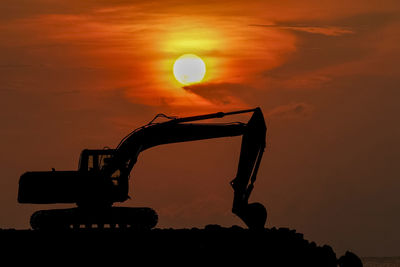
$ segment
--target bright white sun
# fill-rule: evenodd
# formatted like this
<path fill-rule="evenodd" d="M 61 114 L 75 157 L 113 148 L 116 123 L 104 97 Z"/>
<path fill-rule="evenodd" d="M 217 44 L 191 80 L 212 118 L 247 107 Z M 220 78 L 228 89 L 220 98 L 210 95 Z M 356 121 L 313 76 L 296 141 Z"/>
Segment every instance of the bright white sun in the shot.
<path fill-rule="evenodd" d="M 189 85 L 195 83 L 201 82 L 205 75 L 206 71 L 206 66 L 204 62 L 201 58 L 196 55 L 192 54 L 185 54 L 176 59 L 173 68 L 173 72 L 175 77 L 177 81 L 184 85 Z"/>

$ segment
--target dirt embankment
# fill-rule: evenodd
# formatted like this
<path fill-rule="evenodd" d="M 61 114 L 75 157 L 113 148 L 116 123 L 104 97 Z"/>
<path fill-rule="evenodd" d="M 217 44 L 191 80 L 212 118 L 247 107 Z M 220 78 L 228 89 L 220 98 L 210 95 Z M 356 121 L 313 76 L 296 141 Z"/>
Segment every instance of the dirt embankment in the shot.
<path fill-rule="evenodd" d="M 63 232 L 45 232 L 26 230 L 0 230 L 1 253 L 3 258 L 12 257 L 12 262 L 33 265 L 42 264 L 40 265 L 59 266 L 63 264 L 83 264 L 92 266 L 101 263 L 106 264 L 111 263 L 115 266 L 122 264 L 126 266 L 160 266 L 159 263 L 192 266 L 280 266 L 337 267 L 339 263 L 344 267 L 358 267 L 357 258 L 354 254 L 337 260 L 343 255 L 336 255 L 330 246 L 326 245 L 321 246 L 304 239 L 302 234 L 286 228 L 275 228 L 258 231 L 252 231 L 238 227 L 224 228 L 217 225 L 209 225 L 202 229 L 155 229 L 148 231 L 137 231 L 125 229 L 92 229 L 88 230 L 82 229 Z"/>

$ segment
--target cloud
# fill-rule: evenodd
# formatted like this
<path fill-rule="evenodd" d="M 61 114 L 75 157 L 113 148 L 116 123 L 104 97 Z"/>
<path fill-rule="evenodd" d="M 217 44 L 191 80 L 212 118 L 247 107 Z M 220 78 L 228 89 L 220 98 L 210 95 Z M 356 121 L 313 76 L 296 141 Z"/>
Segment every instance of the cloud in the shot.
<path fill-rule="evenodd" d="M 329 36 L 338 36 L 346 34 L 351 34 L 355 32 L 352 29 L 343 27 L 331 26 L 322 26 L 300 25 L 295 25 L 275 24 L 252 24 L 248 26 L 252 26 L 255 27 L 276 28 L 285 30 L 298 31 L 314 34 L 319 34 Z"/>
<path fill-rule="evenodd" d="M 282 105 L 275 108 L 266 113 L 266 117 L 273 118 L 298 118 L 305 117 L 309 116 L 313 109 L 312 106 L 306 103 L 291 103 L 293 104 Z"/>
<path fill-rule="evenodd" d="M 251 87 L 243 84 L 233 83 L 201 83 L 199 84 L 191 85 L 183 87 L 183 89 L 189 92 L 193 93 L 206 99 L 215 104 L 221 104 L 225 105 L 234 104 L 238 104 L 242 102 L 241 97 L 249 93 L 252 89 Z"/>

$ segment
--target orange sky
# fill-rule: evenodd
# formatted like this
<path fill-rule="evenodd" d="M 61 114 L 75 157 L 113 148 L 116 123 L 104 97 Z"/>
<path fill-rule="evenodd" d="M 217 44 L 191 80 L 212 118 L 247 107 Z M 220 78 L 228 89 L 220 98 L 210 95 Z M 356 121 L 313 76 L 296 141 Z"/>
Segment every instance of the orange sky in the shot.
<path fill-rule="evenodd" d="M 397 227 L 400 223 L 399 139 L 400 53 L 400 5 L 398 0 L 369 1 L 353 0 L 320 1 L 315 0 L 297 1 L 120 1 L 93 0 L 89 1 L 5 0 L 0 3 L 0 143 L 3 150 L 0 159 L 2 193 L 0 197 L 0 227 L 27 228 L 31 212 L 42 207 L 35 205 L 17 205 L 16 198 L 19 175 L 28 170 L 76 169 L 81 149 L 117 145 L 120 139 L 133 129 L 148 122 L 155 114 L 160 112 L 180 116 L 261 106 L 268 125 L 268 146 L 252 198 L 265 204 L 269 211 L 268 227 L 290 227 L 304 233 L 306 238 L 322 244 L 330 244 L 339 254 L 350 249 L 363 256 L 398 256 L 400 233 Z M 201 227 L 212 222 L 227 226 L 242 223 L 230 213 L 232 191 L 228 184 L 235 174 L 241 140 L 233 138 L 158 147 L 143 153 L 132 174 L 132 199 L 126 205 L 146 205 L 158 210 L 161 227 Z M 173 78 L 172 67 L 175 59 L 185 53 L 194 53 L 203 58 L 207 66 L 206 76 L 202 83 L 183 87 Z M 208 168 L 198 170 L 198 161 Z"/>

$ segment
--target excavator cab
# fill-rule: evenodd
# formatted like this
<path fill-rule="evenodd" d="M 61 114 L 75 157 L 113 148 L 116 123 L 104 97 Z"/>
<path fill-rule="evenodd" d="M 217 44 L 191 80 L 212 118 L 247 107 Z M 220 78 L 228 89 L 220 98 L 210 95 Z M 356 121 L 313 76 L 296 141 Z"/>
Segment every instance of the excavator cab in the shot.
<path fill-rule="evenodd" d="M 96 149 L 85 149 L 81 152 L 78 169 L 80 171 L 100 171 L 109 163 L 115 152 L 115 150 L 113 149 L 104 149 L 100 150 Z"/>
<path fill-rule="evenodd" d="M 112 161 L 115 154 L 115 149 L 106 148 L 104 149 L 84 149 L 81 153 L 78 169 L 79 172 L 86 172 L 95 174 L 102 175 L 104 171 Z M 112 187 L 115 189 L 121 184 L 120 182 L 121 174 L 119 169 L 117 169 L 109 177 L 112 183 Z"/>

